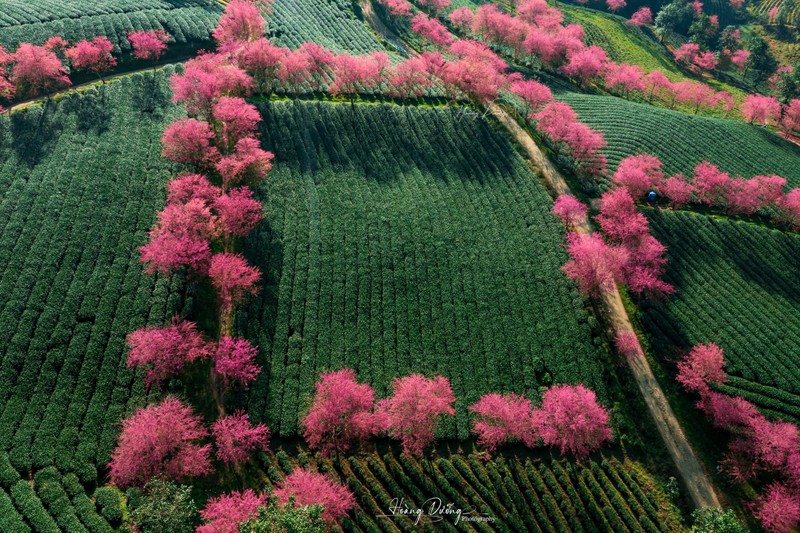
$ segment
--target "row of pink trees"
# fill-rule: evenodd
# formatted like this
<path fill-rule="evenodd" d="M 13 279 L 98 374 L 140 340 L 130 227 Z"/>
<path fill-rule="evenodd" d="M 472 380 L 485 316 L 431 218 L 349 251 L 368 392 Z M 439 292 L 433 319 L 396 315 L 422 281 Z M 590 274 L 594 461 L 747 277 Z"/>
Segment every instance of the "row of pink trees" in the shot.
<path fill-rule="evenodd" d="M 453 415 L 455 399 L 448 379 L 440 376 L 430 378 L 417 374 L 394 379 L 391 397 L 375 402 L 375 392 L 368 384 L 358 383 L 353 369 L 322 373 L 308 413 L 303 420 L 304 435 L 309 446 L 327 455 L 343 452 L 375 435 L 386 432 L 392 437 L 400 439 L 405 453 L 418 456 L 434 441 L 436 426 L 443 415 Z M 483 396 L 469 408 L 475 415 L 473 431 L 478 437 L 478 442 L 489 452 L 508 442 L 521 442 L 533 448 L 540 439 L 547 445 L 557 446 L 562 454 L 571 453 L 582 458 L 612 438 L 608 413 L 597 401 L 593 392 L 580 385 L 560 385 L 549 388 L 544 394 L 541 406 L 533 409 L 531 401 L 519 395 L 490 393 Z"/>
<path fill-rule="evenodd" d="M 800 187 L 784 192 L 788 180 L 776 175 L 762 175 L 747 179 L 732 176 L 709 162 L 703 161 L 695 167 L 691 181 L 680 174 L 666 177 L 662 170 L 662 161 L 649 154 L 639 154 L 622 159 L 613 177 L 613 183 L 627 189 L 634 199 L 641 199 L 648 191 L 656 191 L 664 195 L 674 207 L 681 207 L 693 202 L 727 210 L 731 214 L 752 215 L 762 211 L 777 223 L 786 225 L 794 229 L 800 228 Z"/>
<path fill-rule="evenodd" d="M 50 38 L 41 46 L 21 42 L 14 53 L 9 53 L 0 45 L 0 99 L 10 100 L 14 98 L 34 97 L 68 87 L 72 84 L 68 76 L 67 64 L 74 70 L 95 73 L 104 84 L 103 73 L 111 70 L 118 64 L 116 59 L 112 54 L 114 45 L 105 37 L 101 36 L 77 42 L 71 45 L 60 36 L 55 36 Z M 134 57 L 156 62 L 164 52 L 169 35 L 161 30 L 133 32 L 128 36 L 132 46 Z"/>
<path fill-rule="evenodd" d="M 724 351 L 713 343 L 696 345 L 678 364 L 677 380 L 685 390 L 700 396 L 696 406 L 707 415 L 715 427 L 727 431 L 731 436 L 726 455 L 722 463 L 723 470 L 735 481 L 742 482 L 753 480 L 761 473 L 771 480 L 756 507 L 756 513 L 766 530 L 775 533 L 789 533 L 800 524 L 800 432 L 796 425 L 786 422 L 769 420 L 751 403 L 740 397 L 732 397 L 714 390 L 712 386 L 728 382 L 724 366 Z"/>

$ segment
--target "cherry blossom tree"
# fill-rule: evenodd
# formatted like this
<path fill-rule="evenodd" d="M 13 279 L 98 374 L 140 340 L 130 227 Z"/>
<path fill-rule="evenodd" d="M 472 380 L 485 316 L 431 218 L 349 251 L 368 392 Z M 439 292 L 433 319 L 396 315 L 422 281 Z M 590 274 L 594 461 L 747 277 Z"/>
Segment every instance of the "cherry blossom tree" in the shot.
<path fill-rule="evenodd" d="M 708 389 L 702 396 L 697 405 L 711 420 L 713 425 L 716 427 L 733 431 L 743 428 L 750 427 L 755 419 L 762 416 L 754 405 L 740 397 L 733 397 Z"/>
<path fill-rule="evenodd" d="M 579 459 L 583 459 L 591 452 L 612 438 L 608 412 L 598 403 L 594 392 L 581 385 L 558 385 L 550 388 L 544 393 L 541 406 L 533 410 L 531 418 L 536 437 L 542 439 L 546 445 L 557 446 L 562 454 L 571 453 Z"/>
<path fill-rule="evenodd" d="M 714 89 L 707 85 L 702 83 L 686 80 L 673 84 L 676 100 L 684 105 L 693 106 L 695 115 L 702 106 L 710 107 L 715 105 L 717 93 Z"/>
<path fill-rule="evenodd" d="M 628 360 L 632 360 L 643 356 L 644 353 L 636 333 L 631 330 L 617 328 L 614 340 L 618 353 L 623 356 Z"/>
<path fill-rule="evenodd" d="M 275 87 L 277 79 L 277 74 L 287 50 L 274 44 L 266 38 L 262 37 L 251 42 L 244 43 L 239 50 L 237 56 L 239 66 L 253 79 L 254 89 L 258 94 L 271 94 Z"/>
<path fill-rule="evenodd" d="M 52 36 L 45 41 L 43 45 L 44 48 L 53 52 L 57 54 L 62 53 L 69 47 L 69 43 L 61 36 Z"/>
<path fill-rule="evenodd" d="M 211 256 L 211 251 L 207 240 L 195 238 L 187 235 L 177 235 L 169 232 L 151 231 L 148 243 L 139 248 L 141 262 L 146 263 L 145 272 L 151 274 L 158 272 L 164 275 L 169 275 L 181 267 L 186 267 L 190 270 L 201 274 L 206 273 Z"/>
<path fill-rule="evenodd" d="M 451 4 L 451 0 L 419 0 L 419 5 L 431 12 L 435 14 L 441 13 L 444 10 Z"/>
<path fill-rule="evenodd" d="M 723 350 L 714 343 L 695 345 L 684 359 L 678 362 L 678 373 L 676 379 L 686 390 L 705 395 L 709 390 L 709 384 L 719 384 L 727 382 L 727 375 L 724 368 Z"/>
<path fill-rule="evenodd" d="M 710 51 L 700 52 L 693 58 L 692 63 L 693 65 L 701 70 L 712 71 L 716 69 L 718 65 L 718 61 L 714 52 Z"/>
<path fill-rule="evenodd" d="M 207 122 L 191 118 L 179 119 L 168 126 L 161 137 L 162 147 L 162 155 L 166 158 L 178 163 L 184 164 L 194 168 L 201 168 L 218 159 L 219 155 L 216 147 L 211 145 L 215 135 Z"/>
<path fill-rule="evenodd" d="M 781 108 L 780 104 L 776 98 L 772 97 L 755 94 L 750 94 L 745 97 L 740 109 L 742 115 L 747 122 L 753 123 L 757 123 L 763 126 L 777 122 L 781 115 Z"/>
<path fill-rule="evenodd" d="M 686 64 L 691 64 L 700 52 L 700 46 L 695 43 L 686 43 L 678 47 L 674 52 L 674 59 L 679 62 L 683 62 Z"/>
<path fill-rule="evenodd" d="M 644 153 L 625 157 L 619 164 L 616 171 L 613 176 L 613 182 L 627 188 L 630 195 L 634 198 L 640 198 L 648 192 L 657 188 L 663 179 L 664 175 L 662 171 L 662 163 L 657 157 Z"/>
<path fill-rule="evenodd" d="M 188 477 L 202 476 L 210 471 L 210 445 L 202 445 L 197 442 L 207 436 L 207 431 L 203 426 L 201 418 L 193 414 L 191 409 L 175 397 L 167 397 L 161 403 L 138 409 L 128 418 L 123 421 L 121 433 L 109 464 L 109 476 L 112 482 L 122 488 L 136 485 L 141 486 L 153 477 L 164 476 L 178 482 Z"/>
<path fill-rule="evenodd" d="M 321 90 L 322 83 L 335 60 L 335 54 L 321 45 L 311 42 L 306 42 L 301 45 L 298 50 L 305 54 L 307 58 L 307 68 L 308 80 L 315 91 Z"/>
<path fill-rule="evenodd" d="M 410 455 L 421 455 L 424 448 L 433 442 L 436 425 L 442 415 L 455 415 L 453 406 L 455 399 L 448 379 L 441 376 L 427 378 L 420 374 L 413 374 L 406 377 L 393 379 L 393 395 L 379 402 L 378 410 L 385 418 L 390 437 L 401 439 L 404 452 Z"/>
<path fill-rule="evenodd" d="M 644 92 L 646 88 L 644 78 L 645 74 L 641 67 L 624 63 L 618 63 L 608 62 L 603 72 L 606 88 L 613 89 L 621 87 L 624 91 L 625 96 L 627 99 L 631 91 L 637 91 Z"/>
<path fill-rule="evenodd" d="M 406 0 L 379 0 L 379 2 L 387 8 L 392 16 L 411 16 L 412 12 L 412 7 L 411 3 Z"/>
<path fill-rule="evenodd" d="M 257 494 L 251 488 L 241 492 L 235 491 L 215 497 L 209 499 L 204 509 L 200 511 L 200 515 L 206 523 L 196 528 L 196 533 L 238 533 L 240 524 L 257 515 L 259 507 L 267 506 L 267 496 L 261 493 Z"/>
<path fill-rule="evenodd" d="M 663 184 L 659 186 L 659 191 L 670 201 L 670 205 L 677 208 L 684 206 L 690 202 L 694 190 L 694 186 L 686 180 L 685 176 L 681 174 L 676 174 L 664 180 Z"/>
<path fill-rule="evenodd" d="M 522 396 L 514 394 L 504 394 L 490 393 L 482 396 L 476 403 L 469 407 L 469 410 L 475 413 L 472 432 L 478 435 L 478 443 L 491 453 L 498 446 L 511 441 L 520 441 L 529 446 L 533 446 L 535 442 L 531 422 L 531 402 Z"/>
<path fill-rule="evenodd" d="M 625 0 L 606 0 L 606 3 L 609 10 L 613 12 L 626 7 L 627 4 Z"/>
<path fill-rule="evenodd" d="M 740 71 L 744 71 L 746 67 L 747 61 L 750 55 L 750 51 L 745 49 L 740 49 L 732 52 L 730 56 L 730 60 L 733 65 L 737 67 Z"/>
<path fill-rule="evenodd" d="M 605 50 L 597 46 L 593 45 L 568 54 L 568 63 L 562 67 L 562 71 L 567 75 L 579 81 L 582 85 L 596 77 L 602 72 L 604 67 L 608 60 Z"/>
<path fill-rule="evenodd" d="M 436 46 L 441 47 L 453 42 L 453 38 L 443 24 L 436 19 L 428 17 L 425 13 L 420 13 L 413 18 L 411 22 L 411 30 L 419 34 L 422 38 L 426 39 Z"/>
<path fill-rule="evenodd" d="M 654 70 L 644 76 L 643 81 L 648 95 L 647 97 L 648 101 L 652 101 L 653 97 L 657 94 L 663 97 L 663 93 L 669 91 L 672 87 L 672 83 L 661 70 Z"/>
<path fill-rule="evenodd" d="M 232 187 L 244 184 L 250 184 L 255 185 L 266 179 L 268 173 L 272 167 L 273 154 L 262 149 L 258 140 L 252 137 L 246 137 L 237 141 L 233 152 L 220 158 L 215 164 L 215 168 L 222 178 L 222 188 L 224 192 Z"/>
<path fill-rule="evenodd" d="M 424 58 L 419 56 L 413 56 L 403 61 L 396 65 L 391 74 L 388 81 L 391 93 L 395 96 L 402 98 L 418 98 L 424 95 L 433 82 L 432 75 L 428 70 L 428 64 Z"/>
<path fill-rule="evenodd" d="M 206 118 L 210 118 L 213 104 L 220 96 L 240 96 L 248 94 L 255 82 L 242 68 L 230 61 L 228 55 L 205 53 L 187 61 L 184 65 L 183 73 L 171 76 L 170 81 L 173 94 L 172 101 L 183 103 L 190 115 Z"/>
<path fill-rule="evenodd" d="M 263 119 L 255 106 L 246 102 L 243 98 L 222 96 L 213 104 L 212 113 L 218 134 L 217 146 L 225 153 L 229 153 L 240 139 L 247 137 L 254 136 L 257 124 Z"/>
<path fill-rule="evenodd" d="M 257 347 L 252 346 L 247 340 L 226 336 L 222 336 L 213 355 L 213 371 L 215 376 L 219 376 L 222 381 L 222 388 L 227 389 L 233 381 L 237 381 L 246 386 L 256 378 L 261 369 L 255 362 L 258 351 Z"/>
<path fill-rule="evenodd" d="M 182 321 L 175 317 L 170 325 L 165 327 L 159 327 L 151 326 L 134 331 L 127 336 L 127 343 L 130 349 L 127 360 L 127 367 L 142 367 L 146 368 L 145 381 L 148 388 L 154 384 L 159 385 L 168 379 L 179 374 L 186 364 L 210 356 L 211 348 L 198 330 L 195 323 L 187 321 Z"/>
<path fill-rule="evenodd" d="M 782 113 L 782 118 L 780 124 L 780 128 L 787 133 L 794 133 L 792 132 L 800 133 L 800 99 L 793 99 L 787 104 L 783 106 Z"/>
<path fill-rule="evenodd" d="M 587 207 L 573 196 L 566 194 L 560 194 L 557 198 L 551 211 L 554 215 L 558 216 L 565 225 L 574 225 L 578 223 L 586 217 L 587 211 Z"/>
<path fill-rule="evenodd" d="M 239 188 L 229 190 L 226 194 L 220 195 L 214 199 L 214 206 L 224 233 L 228 236 L 244 236 L 257 226 L 262 219 L 262 204 L 253 198 L 253 191 L 248 187 L 244 186 Z"/>
<path fill-rule="evenodd" d="M 582 122 L 573 122 L 568 124 L 564 139 L 568 153 L 572 159 L 574 168 L 579 175 L 588 176 L 600 176 L 606 173 L 607 160 L 600 150 L 608 145 L 607 144 L 602 133 L 594 130 Z"/>
<path fill-rule="evenodd" d="M 225 12 L 220 18 L 217 26 L 212 32 L 213 38 L 221 45 L 233 42 L 242 42 L 253 41 L 263 36 L 265 32 L 265 23 L 258 5 L 248 0 L 232 0 L 226 5 Z"/>
<path fill-rule="evenodd" d="M 783 189 L 787 182 L 784 178 L 775 175 L 757 176 L 747 180 L 741 178 L 732 180 L 730 188 L 727 192 L 726 199 L 729 212 L 736 214 L 746 214 L 751 215 L 764 208 L 778 205 L 783 195 Z"/>
<path fill-rule="evenodd" d="M 601 291 L 613 290 L 616 283 L 624 280 L 625 267 L 629 260 L 628 252 L 622 248 L 606 244 L 600 235 L 595 233 L 587 235 L 585 234 L 569 233 L 567 237 L 568 251 L 571 258 L 562 269 L 568 277 L 577 283 L 581 291 L 586 295 L 595 296 Z"/>
<path fill-rule="evenodd" d="M 771 533 L 788 533 L 794 530 L 800 523 L 800 500 L 796 491 L 792 491 L 782 484 L 773 484 L 767 488 L 766 494 L 759 499 L 757 514 L 765 530 Z"/>
<path fill-rule="evenodd" d="M 219 188 L 211 184 L 205 176 L 197 174 L 184 174 L 168 182 L 167 187 L 167 204 L 185 204 L 193 200 L 199 200 L 208 205 L 212 203 L 220 196 L 221 192 Z"/>
<path fill-rule="evenodd" d="M 534 80 L 521 80 L 511 84 L 509 91 L 519 97 L 525 105 L 523 116 L 527 119 L 532 117 L 541 110 L 543 106 L 553 100 L 553 96 L 551 91 L 546 85 Z"/>
<path fill-rule="evenodd" d="M 252 425 L 247 414 L 241 410 L 231 415 L 221 417 L 212 425 L 212 435 L 215 441 L 217 458 L 226 464 L 240 464 L 246 462 L 253 451 L 260 450 L 267 450 L 270 436 L 269 429 L 264 424 Z"/>
<path fill-rule="evenodd" d="M 133 50 L 133 54 L 135 58 L 148 61 L 153 61 L 155 70 L 155 65 L 166 50 L 170 35 L 166 31 L 159 29 L 146 31 L 142 30 L 129 33 L 128 38 Z"/>
<path fill-rule="evenodd" d="M 261 276 L 260 271 L 255 267 L 249 266 L 245 258 L 239 254 L 227 253 L 219 253 L 212 256 L 208 273 L 212 283 L 217 292 L 218 301 L 222 309 L 229 309 L 241 301 L 247 293 L 254 295 L 258 292 L 257 284 Z"/>
<path fill-rule="evenodd" d="M 325 475 L 301 468 L 297 468 L 278 484 L 274 492 L 281 504 L 289 503 L 294 498 L 294 505 L 321 505 L 325 508 L 322 517 L 329 525 L 334 524 L 348 513 L 355 505 L 355 499 L 353 495 L 344 485 L 337 483 Z"/>
<path fill-rule="evenodd" d="M 284 55 L 277 73 L 277 77 L 285 91 L 296 95 L 300 93 L 310 75 L 311 59 L 304 49 L 298 49 L 296 50 L 287 50 Z"/>
<path fill-rule="evenodd" d="M 16 95 L 26 97 L 34 97 L 45 92 L 49 92 L 66 87 L 71 84 L 64 66 L 53 51 L 41 46 L 37 46 L 27 43 L 22 43 L 12 55 L 14 64 L 11 70 L 10 82 L 16 87 Z"/>
<path fill-rule="evenodd" d="M 353 102 L 358 91 L 373 88 L 380 82 L 382 73 L 389 63 L 387 54 L 381 52 L 377 52 L 367 56 L 353 56 L 345 54 L 337 56 L 334 62 L 332 71 L 334 79 L 329 88 L 330 92 L 335 95 L 347 95 Z"/>
<path fill-rule="evenodd" d="M 310 448 L 319 449 L 326 455 L 349 450 L 353 444 L 364 441 L 382 429 L 379 417 L 373 413 L 374 401 L 374 391 L 370 385 L 357 383 L 355 373 L 352 369 L 343 369 L 338 371 L 323 373 L 316 385 L 316 393 L 312 401 L 309 411 L 303 420 L 304 436 Z"/>
<path fill-rule="evenodd" d="M 65 55 L 70 61 L 73 68 L 78 71 L 83 70 L 93 72 L 105 83 L 102 72 L 113 69 L 117 63 L 116 58 L 112 57 L 113 46 L 109 39 L 103 36 L 98 36 L 91 40 L 84 40 L 65 50 Z"/>
<path fill-rule="evenodd" d="M 600 199 L 600 214 L 595 218 L 604 232 L 611 240 L 623 245 L 630 245 L 649 232 L 647 218 L 636 209 L 634 200 L 626 188 L 615 188 L 603 194 Z"/>
<path fill-rule="evenodd" d="M 725 205 L 727 195 L 733 183 L 731 176 L 707 161 L 703 161 L 696 166 L 694 170 L 694 174 L 693 183 L 696 195 L 699 201 L 708 205 L 717 206 Z"/>
<path fill-rule="evenodd" d="M 465 31 L 471 27 L 475 16 L 475 13 L 468 6 L 462 6 L 453 10 L 448 17 L 450 22 L 457 28 L 463 31 Z"/>
<path fill-rule="evenodd" d="M 647 7 L 642 7 L 634 13 L 631 17 L 628 22 L 633 25 L 640 26 L 651 25 L 653 22 L 653 17 L 652 10 Z"/>
<path fill-rule="evenodd" d="M 780 223 L 786 224 L 795 229 L 800 229 L 800 189 L 791 189 L 781 200 L 780 199 L 778 212 L 775 219 Z"/>

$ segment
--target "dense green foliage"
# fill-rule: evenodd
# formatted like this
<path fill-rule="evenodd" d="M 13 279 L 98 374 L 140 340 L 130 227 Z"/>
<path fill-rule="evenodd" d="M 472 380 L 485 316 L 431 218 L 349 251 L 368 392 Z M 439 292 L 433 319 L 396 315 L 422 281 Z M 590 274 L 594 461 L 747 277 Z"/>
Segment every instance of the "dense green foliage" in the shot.
<path fill-rule="evenodd" d="M 62 475 L 53 466 L 38 471 L 29 479 L 22 479 L 20 474 L 10 464 L 7 454 L 0 452 L 0 531 L 19 533 L 32 531 L 43 532 L 55 532 L 64 531 L 75 532 L 110 533 L 114 530 L 107 520 L 101 517 L 96 506 L 86 494 L 75 474 Z"/>
<path fill-rule="evenodd" d="M 132 489 L 128 492 L 138 492 L 137 497 L 131 497 L 131 519 L 137 526 L 142 533 L 192 533 L 199 520 L 198 509 L 191 495 L 191 487 L 174 483 L 166 480 L 154 479 L 147 483 L 141 492 L 137 489 Z"/>
<path fill-rule="evenodd" d="M 224 8 L 214 0 L 138 0 L 134 2 L 123 0 L 72 0 L 65 2 L 54 0 L 5 0 L 0 15 L 0 44 L 13 48 L 20 42 L 42 43 L 51 36 L 59 35 L 71 42 L 103 35 L 109 38 L 117 51 L 131 51 L 126 34 L 139 30 L 164 29 L 172 35 L 174 40 L 169 46 L 183 48 L 197 48 L 210 43 L 210 34 Z"/>
<path fill-rule="evenodd" d="M 609 161 L 609 171 L 613 172 L 620 160 L 630 155 L 645 152 L 655 155 L 664 162 L 665 172 L 691 174 L 695 165 L 701 161 L 706 160 L 718 165 L 722 170 L 749 178 L 755 175 L 776 174 L 786 177 L 791 187 L 800 187 L 800 165 L 796 164 L 800 156 L 800 147 L 763 128 L 738 121 L 695 116 L 627 101 L 620 98 L 562 92 L 559 96 L 572 106 L 583 121 L 604 134 L 608 146 L 604 151 Z"/>
<path fill-rule="evenodd" d="M 345 531 L 365 531 L 392 530 L 392 524 L 401 531 L 505 531 L 546 532 L 621 531 L 667 532 L 683 530 L 677 512 L 662 490 L 639 464 L 632 461 L 598 457 L 579 464 L 547 458 L 535 459 L 512 453 L 487 460 L 472 454 L 457 455 L 443 454 L 435 459 L 415 459 L 392 451 L 382 456 L 375 453 L 353 456 L 335 461 L 316 461 L 305 456 L 291 458 L 283 451 L 269 457 L 270 463 L 267 473 L 274 484 L 298 464 L 315 463 L 319 470 L 345 482 L 354 494 L 360 507 L 341 523 Z M 454 514 L 442 515 L 441 520 L 433 524 L 429 517 L 421 517 L 419 528 L 414 525 L 415 516 L 381 517 L 392 513 L 393 499 L 401 499 L 411 509 L 423 508 L 426 512 L 438 497 L 443 507 L 450 503 L 454 509 L 473 510 L 472 518 L 490 518 L 494 521 L 468 521 L 465 514 L 456 528 Z"/>
<path fill-rule="evenodd" d="M 723 348 L 730 380 L 721 390 L 746 398 L 760 407 L 767 414 L 780 416 L 789 420 L 800 421 L 800 294 L 797 290 L 797 281 L 800 274 L 800 236 L 746 223 L 684 212 L 646 210 L 654 236 L 667 247 L 669 259 L 666 279 L 676 287 L 677 293 L 662 304 L 645 310 L 644 321 L 656 351 L 665 358 L 677 358 L 682 351 L 699 342 L 714 342 Z"/>
<path fill-rule="evenodd" d="M 137 251 L 165 196 L 164 186 L 170 170 L 160 156 L 159 134 L 179 110 L 167 103 L 166 80 L 161 74 L 155 92 L 151 74 L 137 75 L 51 103 L 1 118 L 0 130 L 0 261 L 4 266 L 0 274 L 0 452 L 7 451 L 15 468 L 27 470 L 55 465 L 63 472 L 76 471 L 84 481 L 95 480 L 97 466 L 107 463 L 118 432 L 118 420 L 144 400 L 144 384 L 125 367 L 125 334 L 145 324 L 164 322 L 182 309 L 182 281 L 143 275 Z M 147 107 L 156 109 L 152 114 L 141 110 Z"/>
<path fill-rule="evenodd" d="M 358 3 L 347 0 L 276 0 L 272 5 L 273 12 L 268 18 L 271 38 L 278 44 L 295 48 L 304 42 L 315 42 L 337 52 L 347 51 L 361 53 L 384 49 L 375 36 L 355 13 L 353 8 Z"/>
<path fill-rule="evenodd" d="M 558 382 L 584 383 L 606 400 L 602 372 L 581 297 L 559 269 L 566 261 L 561 223 L 549 213 L 551 199 L 510 144 L 478 117 L 459 117 L 452 109 L 379 105 L 317 104 L 281 102 L 265 106 L 264 140 L 277 159 L 265 194 L 266 220 L 248 246 L 251 258 L 268 276 L 262 295 L 238 315 L 241 333 L 259 345 L 265 370 L 251 389 L 251 413 L 280 435 L 293 434 L 317 378 L 322 371 L 349 367 L 385 397 L 392 378 L 416 372 L 449 376 L 458 400 L 457 426 L 449 422 L 443 434 L 466 437 L 469 428 L 465 408 L 487 391 L 511 391 L 536 395 L 538 387 Z"/>
<path fill-rule="evenodd" d="M 259 509 L 259 514 L 239 526 L 240 533 L 324 533 L 326 529 L 325 523 L 321 517 L 324 507 L 320 505 L 308 506 L 296 506 L 291 503 L 280 505 L 273 497 L 267 506 Z"/>

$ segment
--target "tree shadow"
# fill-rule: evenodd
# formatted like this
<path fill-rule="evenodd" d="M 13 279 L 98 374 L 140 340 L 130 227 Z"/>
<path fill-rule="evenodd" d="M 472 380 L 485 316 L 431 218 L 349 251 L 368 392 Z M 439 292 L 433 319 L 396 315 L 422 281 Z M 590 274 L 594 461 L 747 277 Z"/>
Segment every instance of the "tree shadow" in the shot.
<path fill-rule="evenodd" d="M 167 77 L 156 75 L 152 72 L 138 73 L 134 75 L 134 82 L 129 84 L 130 89 L 131 107 L 138 112 L 141 117 L 153 118 L 157 119 L 163 117 L 165 109 L 171 105 L 171 92 Z"/>
<path fill-rule="evenodd" d="M 83 132 L 92 132 L 99 135 L 108 131 L 110 122 L 113 117 L 113 106 L 109 106 L 108 89 L 104 86 L 99 88 L 91 88 L 79 94 L 71 94 L 60 103 L 64 112 L 75 116 L 77 130 Z"/>
<path fill-rule="evenodd" d="M 34 105 L 10 115 L 10 138 L 11 145 L 16 154 L 18 160 L 29 167 L 35 166 L 51 152 L 60 134 L 64 127 L 62 115 L 56 112 L 57 104 L 47 99 L 42 105 Z"/>

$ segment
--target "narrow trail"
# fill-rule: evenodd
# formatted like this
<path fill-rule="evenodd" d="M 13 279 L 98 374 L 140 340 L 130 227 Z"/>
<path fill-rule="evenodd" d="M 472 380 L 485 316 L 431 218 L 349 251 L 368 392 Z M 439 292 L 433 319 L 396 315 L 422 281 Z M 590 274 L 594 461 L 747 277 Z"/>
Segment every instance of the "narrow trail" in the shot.
<path fill-rule="evenodd" d="M 372 0 L 360 0 L 359 3 L 365 22 L 381 37 L 389 43 L 401 53 L 404 55 L 409 55 L 409 49 L 402 40 L 388 28 L 385 25 L 375 11 Z"/>
<path fill-rule="evenodd" d="M 670 406 L 664 393 L 657 381 L 646 358 L 641 356 L 629 361 L 629 365 L 650 413 L 665 444 L 678 469 L 679 473 L 690 496 L 696 507 L 719 507 L 720 503 L 709 478 L 699 462 Z M 549 185 L 559 194 L 570 193 L 569 187 L 564 178 L 531 137 L 505 110 L 495 103 L 491 103 L 488 108 L 492 114 L 524 148 L 533 164 L 540 168 Z M 633 331 L 633 327 L 623 304 L 618 288 L 615 286 L 613 290 L 602 294 L 601 300 L 607 324 L 615 330 L 620 329 Z M 588 234 L 592 232 L 588 218 L 584 216 L 573 228 L 578 234 Z"/>

